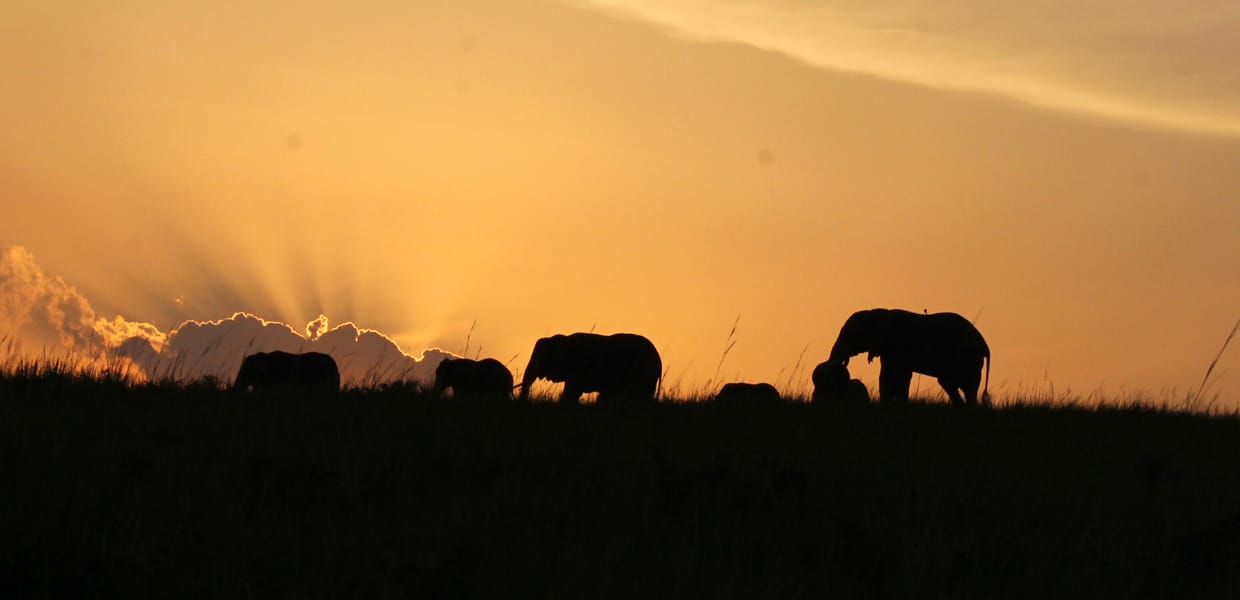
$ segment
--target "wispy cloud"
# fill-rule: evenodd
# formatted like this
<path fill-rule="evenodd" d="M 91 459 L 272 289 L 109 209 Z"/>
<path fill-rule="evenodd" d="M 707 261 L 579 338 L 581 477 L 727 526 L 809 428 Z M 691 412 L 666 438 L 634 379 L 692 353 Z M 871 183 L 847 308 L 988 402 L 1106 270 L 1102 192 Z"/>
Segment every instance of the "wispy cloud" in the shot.
<path fill-rule="evenodd" d="M 583 4 L 656 23 L 681 36 L 706 41 L 741 43 L 787 55 L 811 65 L 949 89 L 994 93 L 1031 104 L 1158 127 L 1213 135 L 1240 136 L 1240 6 L 1232 0 L 1199 0 L 1186 4 L 1146 0 L 1091 2 L 1036 0 L 1025 2 L 898 0 L 877 3 L 863 0 L 577 0 Z"/>

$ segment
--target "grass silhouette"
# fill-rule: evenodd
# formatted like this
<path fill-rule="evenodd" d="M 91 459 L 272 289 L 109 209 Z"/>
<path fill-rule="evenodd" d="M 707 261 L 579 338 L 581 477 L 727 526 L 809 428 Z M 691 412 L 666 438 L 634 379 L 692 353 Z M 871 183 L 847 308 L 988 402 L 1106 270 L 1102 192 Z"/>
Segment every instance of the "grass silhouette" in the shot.
<path fill-rule="evenodd" d="M 474 405 L 431 397 L 410 383 L 349 388 L 335 395 L 305 397 L 230 393 L 217 381 L 131 380 L 122 370 L 45 360 L 14 362 L 0 370 L 0 517 L 0 590 L 6 597 L 97 596 L 637 597 L 788 598 L 814 597 L 1237 597 L 1240 577 L 1240 421 L 1235 415 L 1199 414 L 1138 398 L 1112 407 L 1057 397 L 1006 400 L 999 409 L 958 409 L 938 403 L 833 407 L 800 403 L 736 407 L 673 401 L 646 408 L 612 409 L 538 402 Z"/>

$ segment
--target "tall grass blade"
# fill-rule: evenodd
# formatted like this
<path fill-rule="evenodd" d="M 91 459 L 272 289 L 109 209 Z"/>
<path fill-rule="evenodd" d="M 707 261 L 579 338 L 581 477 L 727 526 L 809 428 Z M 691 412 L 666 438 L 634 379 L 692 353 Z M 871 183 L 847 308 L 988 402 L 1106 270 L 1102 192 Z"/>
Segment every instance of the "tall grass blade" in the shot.
<path fill-rule="evenodd" d="M 1240 319 L 1238 319 L 1235 325 L 1224 341 L 1219 351 L 1209 365 L 1202 380 L 1196 395 L 1195 400 L 1200 401 L 1210 377 L 1226 349 L 1231 342 L 1240 330 Z"/>

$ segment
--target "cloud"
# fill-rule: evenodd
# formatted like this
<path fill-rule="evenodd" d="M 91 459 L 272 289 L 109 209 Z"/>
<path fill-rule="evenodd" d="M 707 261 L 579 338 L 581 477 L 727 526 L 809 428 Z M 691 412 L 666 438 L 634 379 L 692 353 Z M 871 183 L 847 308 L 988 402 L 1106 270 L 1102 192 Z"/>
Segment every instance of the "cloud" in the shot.
<path fill-rule="evenodd" d="M 60 277 L 50 277 L 44 274 L 32 253 L 20 246 L 9 246 L 0 251 L 0 335 L 15 340 L 19 349 L 24 341 L 34 352 L 46 354 L 69 352 L 88 360 L 101 359 L 109 347 L 131 337 L 145 338 L 157 348 L 163 344 L 163 334 L 150 324 L 129 322 L 120 316 L 109 319 L 100 319 L 86 297 Z"/>
<path fill-rule="evenodd" d="M 214 321 L 188 320 L 166 333 L 150 323 L 130 321 L 119 315 L 108 318 L 99 316 L 85 296 L 61 278 L 46 276 L 32 254 L 22 246 L 8 246 L 0 256 L 0 340 L 13 340 L 19 354 L 23 342 L 30 341 L 36 355 L 66 352 L 89 364 L 133 364 L 139 377 L 191 380 L 209 376 L 230 383 L 246 354 L 279 350 L 290 352 L 318 351 L 330 354 L 337 361 L 344 385 L 371 385 L 400 380 L 430 381 L 439 362 L 453 354 L 433 348 L 417 356 L 405 353 L 394 340 L 379 332 L 344 323 L 333 328 L 324 314 L 306 324 L 303 335 L 289 325 L 242 312 Z"/>
<path fill-rule="evenodd" d="M 102 336 L 104 344 L 109 348 L 118 346 L 131 339 L 139 339 L 149 344 L 153 349 L 157 351 L 163 348 L 167 341 L 167 335 L 150 323 L 136 322 L 131 322 L 118 315 L 109 320 L 105 318 L 97 318 L 94 324 L 95 331 Z"/>
<path fill-rule="evenodd" d="M 159 352 L 142 344 L 140 338 L 127 341 L 117 352 L 132 359 L 152 376 L 187 380 L 209 376 L 231 382 L 245 356 L 257 352 L 283 351 L 297 353 L 314 351 L 327 353 L 336 359 L 344 385 L 369 385 L 402 380 L 430 381 L 440 360 L 454 355 L 437 349 L 426 350 L 421 356 L 408 355 L 390 338 L 377 331 L 359 328 L 354 323 L 345 323 L 329 329 L 327 316 L 321 315 L 307 324 L 304 336 L 288 325 L 239 311 L 227 318 L 213 321 L 186 321 L 168 334 L 166 346 Z"/>
<path fill-rule="evenodd" d="M 306 329 L 306 337 L 312 340 L 318 339 L 318 338 L 328 331 L 328 321 L 325 315 L 321 315 L 307 324 Z"/>
<path fill-rule="evenodd" d="M 1240 137 L 1240 75 L 1233 58 L 1240 55 L 1240 5 L 1232 0 L 1201 0 L 1187 10 L 1179 4 L 1146 0 L 1083 3 L 1061 0 L 998 3 L 980 0 L 945 3 L 928 0 L 867 1 L 863 0 L 578 0 L 582 4 L 656 23 L 683 37 L 706 41 L 741 43 L 784 54 L 814 66 L 945 88 L 993 93 L 1036 105 L 1173 129 Z"/>

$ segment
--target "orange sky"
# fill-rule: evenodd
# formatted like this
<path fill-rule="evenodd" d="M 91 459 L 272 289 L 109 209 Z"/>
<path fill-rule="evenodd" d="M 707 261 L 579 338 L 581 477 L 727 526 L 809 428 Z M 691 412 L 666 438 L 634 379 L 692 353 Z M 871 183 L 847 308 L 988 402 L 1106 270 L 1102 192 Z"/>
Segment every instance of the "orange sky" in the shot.
<path fill-rule="evenodd" d="M 150 323 L 165 333 L 186 319 L 220 319 L 240 310 L 302 328 L 320 313 L 385 333 L 412 354 L 434 345 L 459 352 L 474 321 L 470 348 L 522 368 L 536 337 L 585 329 L 642 332 L 660 347 L 671 385 L 694 390 L 711 378 L 738 313 L 737 342 L 722 368 L 723 378 L 770 382 L 800 392 L 850 312 L 872 306 L 958 312 L 976 321 L 994 351 L 992 390 L 1001 396 L 1032 387 L 1108 395 L 1194 389 L 1240 313 L 1240 82 L 1233 65 L 1240 24 L 1229 5 L 1208 3 L 1212 20 L 1165 15 L 1148 2 L 1106 21 L 1091 13 L 1044 21 L 1032 10 L 999 15 L 961 6 L 944 14 L 912 0 L 887 13 L 867 13 L 863 2 L 829 2 L 830 12 L 793 0 L 662 3 L 507 1 L 296 3 L 17 2 L 0 21 L 0 62 L 10 90 L 0 97 L 0 244 L 26 247 L 49 276 L 63 276 L 103 317 Z M 1240 404 L 1240 351 L 1230 348 L 1213 389 Z M 873 386 L 878 370 L 859 366 L 856 373 Z M 802 373 L 788 373 L 806 347 Z"/>

